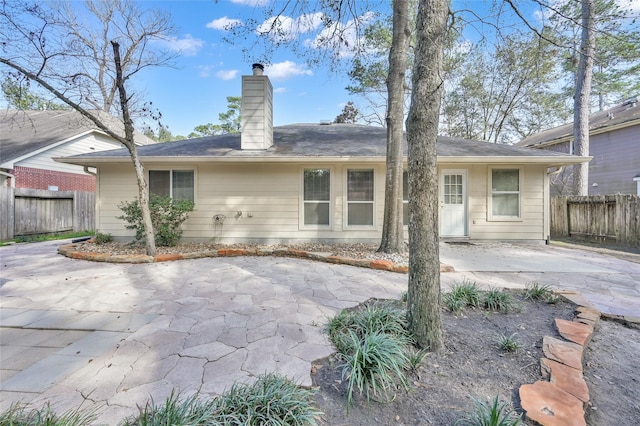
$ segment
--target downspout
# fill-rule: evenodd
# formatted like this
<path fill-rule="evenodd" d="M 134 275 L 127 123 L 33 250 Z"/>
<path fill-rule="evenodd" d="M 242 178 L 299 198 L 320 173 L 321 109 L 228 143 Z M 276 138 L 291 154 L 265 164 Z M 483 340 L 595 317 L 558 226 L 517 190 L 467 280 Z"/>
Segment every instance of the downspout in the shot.
<path fill-rule="evenodd" d="M 89 171 L 89 166 L 83 166 L 83 171 L 87 174 L 94 176 L 94 177 L 97 176 L 97 173 L 96 173 Z"/>
<path fill-rule="evenodd" d="M 15 175 L 8 173 L 9 172 L 0 171 L 0 175 L 3 175 L 9 177 L 11 180 L 11 187 L 14 188 L 15 188 L 16 183 L 16 179 Z"/>
<path fill-rule="evenodd" d="M 546 187 L 547 195 L 547 201 L 546 199 L 547 207 L 545 213 L 546 218 L 545 219 L 545 233 L 547 233 L 546 245 L 549 245 L 551 241 L 550 236 L 550 216 L 549 212 L 550 206 L 549 182 L 551 177 L 561 172 L 562 172 L 564 166 L 559 166 L 556 170 L 552 171 L 547 171 L 547 183 Z"/>

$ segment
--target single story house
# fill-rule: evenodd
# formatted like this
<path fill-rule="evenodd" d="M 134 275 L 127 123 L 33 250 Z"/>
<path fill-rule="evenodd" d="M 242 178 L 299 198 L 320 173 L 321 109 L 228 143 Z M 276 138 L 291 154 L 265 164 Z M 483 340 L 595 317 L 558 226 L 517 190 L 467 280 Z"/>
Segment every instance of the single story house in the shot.
<path fill-rule="evenodd" d="M 66 191 L 95 191 L 95 169 L 77 165 L 55 162 L 52 158 L 122 148 L 121 144 L 100 130 L 92 123 L 74 110 L 29 110 L 25 111 L 8 109 L 0 112 L 0 186 L 8 187 Z M 101 113 L 101 118 L 113 126 L 123 126 L 115 118 L 105 113 Z M 136 131 L 136 143 L 141 145 L 155 142 Z"/>
<path fill-rule="evenodd" d="M 194 200 L 195 209 L 183 226 L 183 239 L 205 242 L 281 242 L 304 241 L 352 242 L 379 241 L 382 225 L 385 184 L 386 129 L 354 124 L 296 124 L 272 127 L 272 85 L 259 67 L 254 67 L 254 74 L 242 78 L 242 133 L 199 138 L 139 147 L 139 154 L 144 164 L 151 192 Z M 506 240 L 545 241 L 549 233 L 549 173 L 554 167 L 588 161 L 588 157 L 579 157 L 560 153 L 442 137 L 438 141 L 437 150 L 440 181 L 440 229 L 443 237 L 489 240 Z M 97 229 L 121 240 L 131 239 L 133 234 L 117 216 L 122 214 L 117 205 L 137 198 L 137 185 L 129 154 L 123 149 L 55 159 L 63 163 L 94 167 L 98 170 L 97 189 Z"/>
<path fill-rule="evenodd" d="M 593 158 L 589 165 L 589 195 L 626 194 L 640 194 L 640 108 L 637 99 L 631 99 L 610 109 L 593 114 L 589 118 L 589 155 Z M 529 136 L 516 145 L 520 146 L 573 154 L 573 122 Z M 551 181 L 551 195 L 570 195 L 572 190 L 572 179 L 573 167 L 567 167 L 562 171 L 555 175 Z"/>

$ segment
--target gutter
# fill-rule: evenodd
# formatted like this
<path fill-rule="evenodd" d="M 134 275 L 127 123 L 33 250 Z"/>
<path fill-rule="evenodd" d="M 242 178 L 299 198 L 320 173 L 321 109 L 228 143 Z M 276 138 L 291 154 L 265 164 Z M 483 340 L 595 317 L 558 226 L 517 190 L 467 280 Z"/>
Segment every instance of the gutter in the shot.
<path fill-rule="evenodd" d="M 94 176 L 94 177 L 97 176 L 97 173 L 95 173 L 89 170 L 89 167 L 91 166 L 85 165 L 83 167 L 83 171 L 87 174 Z"/>

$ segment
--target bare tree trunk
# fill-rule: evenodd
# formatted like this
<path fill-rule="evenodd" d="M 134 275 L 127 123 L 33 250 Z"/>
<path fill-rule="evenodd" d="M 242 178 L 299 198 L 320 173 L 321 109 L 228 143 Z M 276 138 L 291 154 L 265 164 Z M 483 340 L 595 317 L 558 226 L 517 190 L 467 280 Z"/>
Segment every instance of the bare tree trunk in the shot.
<path fill-rule="evenodd" d="M 385 199 L 382 238 L 378 251 L 388 253 L 404 253 L 403 195 L 403 142 L 404 96 L 408 46 L 411 34 L 409 26 L 409 13 L 408 0 L 393 0 L 393 28 L 392 43 L 389 55 L 389 70 L 387 78 L 388 99 L 386 120 L 387 126 L 387 147 L 386 170 Z"/>
<path fill-rule="evenodd" d="M 409 190 L 409 266 L 408 317 L 409 327 L 419 346 L 435 351 L 440 350 L 443 345 L 440 306 L 439 234 L 438 229 L 438 178 L 436 156 L 436 147 L 441 99 L 443 91 L 443 52 L 446 40 L 449 0 L 420 0 L 417 21 L 417 35 L 411 104 L 407 121 Z"/>
<path fill-rule="evenodd" d="M 589 128 L 590 94 L 593 69 L 595 45 L 595 35 L 593 19 L 594 7 L 594 0 L 581 0 L 581 17 L 582 27 L 579 64 L 574 97 L 574 155 L 589 156 Z M 588 175 L 589 167 L 588 163 L 582 163 L 574 166 L 574 175 L 573 179 L 574 195 L 588 195 Z"/>
<path fill-rule="evenodd" d="M 126 146 L 129 151 L 135 170 L 139 192 L 139 199 L 145 231 L 146 249 L 147 255 L 156 256 L 155 233 L 153 227 L 149 206 L 148 187 L 146 180 L 143 166 L 139 159 L 134 139 L 134 132 L 133 123 L 129 113 L 128 100 L 122 74 L 119 43 L 111 41 L 114 53 L 114 58 L 116 73 L 116 85 L 119 93 L 121 110 L 122 112 L 124 125 Z"/>

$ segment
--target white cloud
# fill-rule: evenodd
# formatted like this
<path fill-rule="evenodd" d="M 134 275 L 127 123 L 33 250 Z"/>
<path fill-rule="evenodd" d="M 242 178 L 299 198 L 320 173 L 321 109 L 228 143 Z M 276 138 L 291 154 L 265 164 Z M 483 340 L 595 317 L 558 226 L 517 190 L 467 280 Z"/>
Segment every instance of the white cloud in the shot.
<path fill-rule="evenodd" d="M 256 28 L 256 33 L 261 34 L 268 34 L 273 40 L 283 42 L 292 41 L 296 39 L 302 34 L 317 30 L 321 26 L 323 14 L 320 12 L 309 14 L 304 14 L 295 19 L 287 16 L 271 17 L 265 21 Z"/>
<path fill-rule="evenodd" d="M 274 93 L 284 93 L 288 90 L 284 87 L 278 87 L 274 89 Z"/>
<path fill-rule="evenodd" d="M 180 53 L 187 56 L 193 56 L 197 54 L 200 49 L 204 46 L 205 42 L 200 39 L 194 38 L 189 34 L 185 34 L 184 38 L 170 37 L 166 38 L 158 41 L 162 44 L 167 48 L 172 51 Z"/>
<path fill-rule="evenodd" d="M 272 64 L 266 67 L 265 74 L 269 76 L 270 79 L 275 80 L 286 80 L 292 77 L 297 76 L 312 76 L 313 72 L 307 68 L 305 64 L 297 64 L 291 61 L 286 61 L 278 63 Z"/>
<path fill-rule="evenodd" d="M 257 6 L 266 6 L 269 2 L 271 0 L 231 0 L 232 3 L 236 4 L 252 6 L 256 7 Z"/>
<path fill-rule="evenodd" d="M 241 25 L 242 21 L 238 19 L 232 19 L 225 16 L 224 17 L 217 19 L 207 23 L 205 27 L 218 30 L 227 30 L 232 27 Z"/>
<path fill-rule="evenodd" d="M 238 75 L 239 71 L 240 70 L 221 70 L 216 73 L 216 77 L 217 77 L 223 80 L 229 80 L 233 79 Z"/>
<path fill-rule="evenodd" d="M 199 66 L 200 69 L 199 76 L 203 78 L 209 77 L 211 69 L 214 67 L 209 65 Z"/>

